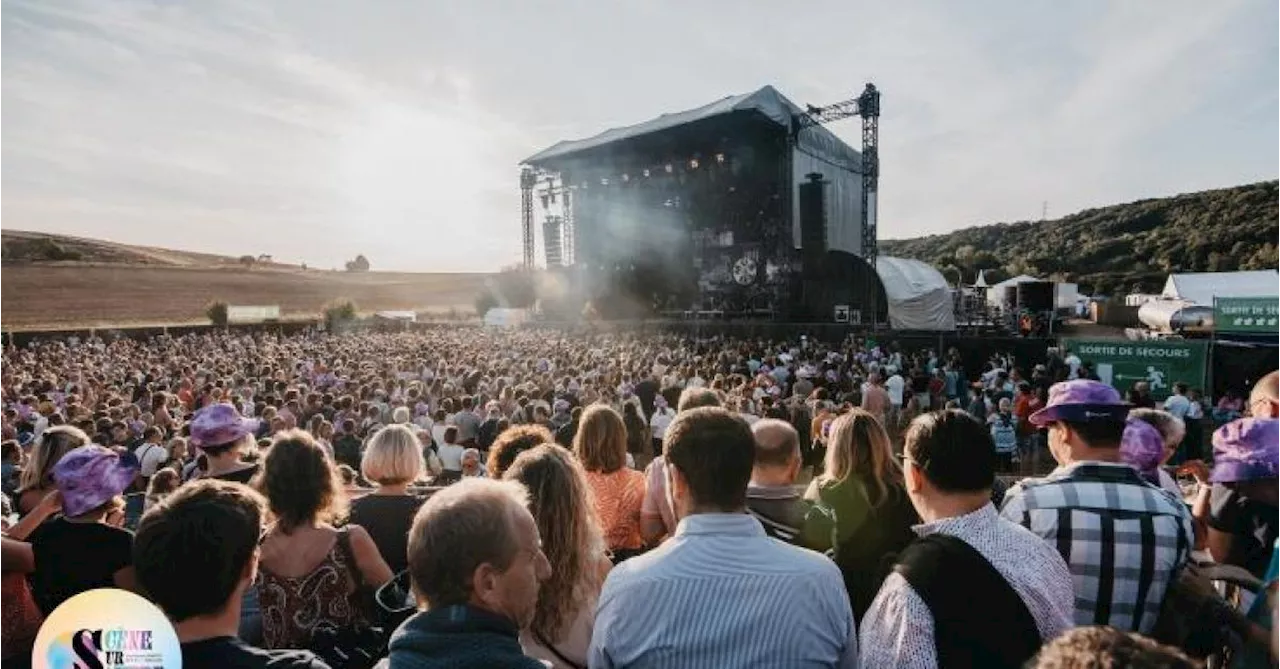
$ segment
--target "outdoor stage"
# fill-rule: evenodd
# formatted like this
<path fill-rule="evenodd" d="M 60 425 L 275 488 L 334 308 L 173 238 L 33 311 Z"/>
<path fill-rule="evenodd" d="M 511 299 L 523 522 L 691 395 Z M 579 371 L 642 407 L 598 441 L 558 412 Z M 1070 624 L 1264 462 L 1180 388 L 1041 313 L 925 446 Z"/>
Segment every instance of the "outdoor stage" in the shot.
<path fill-rule="evenodd" d="M 548 271 L 563 278 L 562 311 L 570 313 L 587 304 L 603 319 L 695 312 L 719 314 L 721 318 L 788 322 L 805 321 L 884 322 L 886 297 L 876 272 L 875 194 L 877 190 L 879 93 L 870 84 L 860 97 L 823 108 L 800 108 L 770 87 L 580 140 L 559 143 L 524 160 L 521 181 L 525 267 L 538 265 L 536 230 L 542 228 L 541 250 Z M 863 152 L 856 151 L 821 125 L 851 115 L 863 118 Z"/>

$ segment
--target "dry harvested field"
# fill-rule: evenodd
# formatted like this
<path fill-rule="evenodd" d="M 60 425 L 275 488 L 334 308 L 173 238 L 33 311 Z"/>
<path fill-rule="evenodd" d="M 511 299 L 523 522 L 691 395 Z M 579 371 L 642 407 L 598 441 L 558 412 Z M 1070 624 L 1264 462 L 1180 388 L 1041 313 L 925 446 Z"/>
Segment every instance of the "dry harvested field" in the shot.
<path fill-rule="evenodd" d="M 469 309 L 487 276 L 482 274 L 430 274 L 377 272 L 355 273 L 277 268 L 150 266 L 60 262 L 9 264 L 0 267 L 0 326 L 9 331 L 135 325 L 183 324 L 205 322 L 204 307 L 213 299 L 241 305 L 279 305 L 285 318 L 315 316 L 326 302 L 339 297 L 354 299 L 359 311 Z"/>

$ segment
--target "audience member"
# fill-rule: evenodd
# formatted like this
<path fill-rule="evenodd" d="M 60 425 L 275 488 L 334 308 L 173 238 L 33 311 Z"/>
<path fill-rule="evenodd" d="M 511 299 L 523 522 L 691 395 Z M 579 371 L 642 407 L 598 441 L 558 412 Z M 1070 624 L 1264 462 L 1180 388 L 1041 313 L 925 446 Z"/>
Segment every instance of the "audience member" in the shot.
<path fill-rule="evenodd" d="M 305 650 L 264 650 L 248 645 L 237 636 L 244 593 L 256 577 L 265 510 L 261 496 L 244 485 L 216 480 L 204 480 L 183 486 L 179 491 L 159 501 L 143 516 L 132 549 L 138 585 L 165 613 L 173 623 L 182 647 L 182 667 L 189 669 L 327 669 L 327 665 Z"/>
<path fill-rule="evenodd" d="M 444 470 L 435 478 L 434 485 L 448 485 L 462 479 L 462 456 L 466 449 L 458 440 L 459 430 L 455 425 L 449 425 L 444 429 L 442 443 L 438 444 L 437 453 L 441 461 Z"/>
<path fill-rule="evenodd" d="M 1212 471 L 1193 506 L 1193 514 L 1207 523 L 1207 549 L 1216 562 L 1244 567 L 1260 579 L 1265 573 L 1278 538 L 1277 521 L 1280 511 L 1277 502 L 1277 464 L 1280 459 L 1280 422 L 1275 419 L 1243 418 L 1222 426 L 1213 434 L 1214 462 Z"/>
<path fill-rule="evenodd" d="M 1194 538 L 1190 514 L 1181 499 L 1145 482 L 1135 469 L 1121 461 L 1120 447 L 1129 408 L 1114 388 L 1096 381 L 1082 379 L 1054 384 L 1046 407 L 1030 416 L 1033 424 L 1048 428 L 1050 451 L 1060 466 L 1044 479 L 1024 479 L 1006 493 L 1001 515 L 1024 526 L 1056 547 L 1072 570 L 1076 625 L 1105 625 L 1146 634 L 1152 629 L 1170 583 L 1188 559 Z M 1116 564 L 1129 565 L 1124 569 L 1115 569 Z"/>
<path fill-rule="evenodd" d="M 1199 669 L 1203 665 L 1191 659 L 1178 650 L 1134 633 L 1101 626 L 1085 626 L 1072 629 L 1046 644 L 1028 667 L 1034 669 Z"/>
<path fill-rule="evenodd" d="M 485 477 L 486 473 L 480 452 L 477 448 L 467 448 L 462 455 L 462 475 L 464 478 L 471 477 Z"/>
<path fill-rule="evenodd" d="M 814 549 L 833 552 L 835 560 L 842 572 L 855 617 L 864 613 L 889 572 L 893 556 L 915 538 L 910 527 L 920 521 L 906 493 L 902 471 L 892 452 L 888 435 L 878 419 L 862 409 L 854 409 L 831 423 L 826 463 L 823 474 L 811 483 L 805 497 L 813 502 L 804 522 L 804 544 Z"/>
<path fill-rule="evenodd" d="M 755 457 L 751 477 L 746 494 L 747 510 L 759 520 L 766 533 L 770 536 L 792 544 L 801 545 L 801 535 L 808 506 L 797 491 L 795 483 L 801 464 L 801 452 L 797 431 L 787 422 L 776 419 L 762 419 L 751 426 L 755 442 Z"/>
<path fill-rule="evenodd" d="M 498 479 L 502 478 L 506 471 L 520 454 L 545 443 L 555 443 L 554 435 L 544 426 L 534 424 L 512 425 L 498 436 L 489 451 L 486 472 L 488 477 Z"/>
<path fill-rule="evenodd" d="M 153 506 L 161 499 L 177 490 L 181 482 L 179 473 L 175 469 L 167 468 L 161 468 L 150 478 L 145 496 L 144 510 Z"/>
<path fill-rule="evenodd" d="M 70 451 L 91 443 L 89 436 L 78 428 L 70 426 L 57 426 L 45 430 L 37 440 L 31 451 L 28 462 L 22 473 L 16 499 L 17 512 L 21 515 L 30 512 L 50 492 L 57 488 L 54 478 L 54 470 L 60 459 Z"/>
<path fill-rule="evenodd" d="M 259 467 L 258 463 L 246 461 L 242 456 L 254 447 L 254 436 L 260 425 L 259 421 L 241 416 L 232 404 L 219 403 L 208 406 L 196 412 L 190 424 L 191 443 L 200 449 L 207 459 L 208 467 L 204 477 L 247 484 L 258 474 Z"/>
<path fill-rule="evenodd" d="M 372 612 L 361 596 L 363 587 L 377 588 L 391 580 L 393 575 L 368 533 L 359 525 L 347 525 L 338 530 L 331 523 L 345 516 L 346 498 L 331 460 L 306 432 L 289 429 L 276 435 L 264 464 L 261 486 L 275 520 L 262 542 L 258 587 L 262 613 L 264 648 L 308 648 L 314 633 L 322 624 L 357 629 L 369 625 Z"/>
<path fill-rule="evenodd" d="M 60 495 L 62 515 L 42 524 L 27 536 L 35 561 L 35 569 L 30 578 L 33 594 L 42 611 L 48 614 L 69 598 L 92 589 L 113 587 L 134 590 L 134 571 L 132 561 L 133 534 L 123 527 L 125 502 L 121 494 L 133 483 L 138 471 L 137 459 L 130 453 L 122 456 L 113 450 L 94 445 L 77 447 L 62 456 L 51 472 Z"/>
<path fill-rule="evenodd" d="M 1176 482 L 1163 466 L 1175 453 L 1185 431 L 1182 421 L 1165 411 L 1156 409 L 1132 409 L 1129 414 L 1121 443 L 1121 460 L 1138 470 L 1144 479 L 1180 498 L 1182 493 Z"/>
<path fill-rule="evenodd" d="M 1072 626 L 1072 581 L 1066 564 L 1050 546 L 1020 526 L 1000 518 L 990 499 L 995 475 L 996 451 L 988 429 L 965 411 L 951 410 L 919 416 L 906 431 L 903 457 L 907 493 L 924 523 L 913 528 L 920 537 L 904 550 L 868 610 L 860 634 L 862 666 L 869 667 L 1021 667 L 1048 640 Z"/>
<path fill-rule="evenodd" d="M 608 576 L 600 598 L 589 657 L 591 667 L 663 667 L 681 664 L 731 667 L 856 666 L 857 648 L 854 620 L 836 566 L 819 554 L 770 539 L 756 520 L 745 513 L 747 488 L 754 463 L 755 441 L 745 421 L 722 408 L 700 408 L 680 413 L 667 431 L 665 446 L 668 483 L 679 523 L 675 535 L 656 550 L 618 565 Z"/>
<path fill-rule="evenodd" d="M 520 455 L 504 477 L 521 483 L 529 492 L 529 509 L 537 524 L 543 551 L 551 566 L 550 575 L 540 587 L 536 612 L 528 629 L 522 632 L 522 645 L 528 655 L 548 662 L 558 669 L 570 669 L 586 666 L 597 599 L 604 579 L 611 567 L 599 521 L 591 501 L 591 491 L 581 464 L 567 450 L 555 444 L 545 444 Z"/>
<path fill-rule="evenodd" d="M 391 637 L 389 659 L 380 666 L 392 669 L 545 669 L 545 663 L 524 655 L 519 642 L 520 630 L 528 627 L 536 617 L 540 583 L 549 578 L 551 568 L 542 550 L 537 526 L 527 507 L 528 499 L 525 489 L 513 481 L 470 478 L 435 494 L 420 508 L 410 531 L 408 560 L 414 594 L 422 611 L 409 618 Z"/>
<path fill-rule="evenodd" d="M 641 514 L 641 533 L 645 542 L 653 544 L 675 532 L 677 520 L 667 491 L 666 462 L 664 457 L 656 457 L 645 470 L 645 492 L 643 498 Z M 695 386 L 684 389 L 678 398 L 676 415 L 695 408 L 723 406 L 720 397 L 712 390 Z"/>
<path fill-rule="evenodd" d="M 408 532 L 414 517 L 423 500 L 407 489 L 424 475 L 423 446 L 408 427 L 402 424 L 393 424 L 380 430 L 370 439 L 362 460 L 362 473 L 365 479 L 375 486 L 374 490 L 351 503 L 349 522 L 366 530 L 382 558 L 394 574 L 407 569 L 407 550 Z"/>
<path fill-rule="evenodd" d="M 640 533 L 640 514 L 645 491 L 645 480 L 642 473 L 626 467 L 626 430 L 621 416 L 609 406 L 596 404 L 583 411 L 580 427 L 573 441 L 573 449 L 585 469 L 588 482 L 592 490 L 597 514 L 600 519 L 608 547 L 614 554 L 615 561 L 621 561 L 638 553 L 645 546 Z"/>

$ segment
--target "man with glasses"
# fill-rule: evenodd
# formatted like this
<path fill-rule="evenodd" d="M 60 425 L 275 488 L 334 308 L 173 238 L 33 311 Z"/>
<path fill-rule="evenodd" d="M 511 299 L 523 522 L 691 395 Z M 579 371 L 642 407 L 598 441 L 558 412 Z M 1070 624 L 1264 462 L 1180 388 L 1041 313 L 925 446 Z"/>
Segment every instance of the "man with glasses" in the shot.
<path fill-rule="evenodd" d="M 1007 492 L 1001 513 L 1005 518 L 1021 524 L 1054 545 L 1072 570 L 1075 594 L 1075 624 L 1080 625 L 1105 625 L 1146 634 L 1153 628 L 1169 584 L 1187 560 L 1193 544 L 1191 517 L 1186 505 L 1174 495 L 1145 482 L 1136 470 L 1120 461 L 1120 444 L 1129 408 L 1114 388 L 1093 380 L 1074 380 L 1053 385 L 1046 407 L 1029 416 L 1035 426 L 1048 428 L 1050 451 L 1060 466 L 1043 479 L 1025 479 Z"/>

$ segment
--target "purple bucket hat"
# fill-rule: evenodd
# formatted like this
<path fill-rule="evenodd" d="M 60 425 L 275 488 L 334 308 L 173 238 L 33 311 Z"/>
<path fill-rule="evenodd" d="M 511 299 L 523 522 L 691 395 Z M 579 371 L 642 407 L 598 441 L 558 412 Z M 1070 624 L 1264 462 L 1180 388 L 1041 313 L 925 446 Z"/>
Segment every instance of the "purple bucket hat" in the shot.
<path fill-rule="evenodd" d="M 1129 409 L 1117 390 L 1108 385 L 1092 380 L 1073 380 L 1054 384 L 1050 389 L 1047 405 L 1029 416 L 1029 421 L 1039 428 L 1058 421 L 1073 422 L 1089 422 L 1096 421 L 1125 422 Z"/>
<path fill-rule="evenodd" d="M 1126 423 L 1120 446 L 1120 456 L 1123 462 L 1132 466 L 1145 476 L 1154 478 L 1157 469 L 1164 459 L 1165 447 L 1162 436 L 1156 428 L 1145 421 L 1130 418 Z"/>
<path fill-rule="evenodd" d="M 1277 478 L 1280 449 L 1277 442 L 1280 437 L 1279 422 L 1275 419 L 1243 418 L 1227 424 L 1215 431 L 1212 438 L 1214 449 L 1214 466 L 1210 479 L 1213 483 L 1228 483 Z"/>
<path fill-rule="evenodd" d="M 190 435 L 192 444 L 198 447 L 219 446 L 232 443 L 247 435 L 256 433 L 259 426 L 259 420 L 243 417 L 232 404 L 220 403 L 203 408 L 196 413 L 190 424 Z"/>
<path fill-rule="evenodd" d="M 78 516 L 94 509 L 124 492 L 135 479 L 140 469 L 138 461 L 131 452 L 122 456 L 110 449 L 95 445 L 87 445 L 71 450 L 58 461 L 53 470 L 53 476 L 62 497 L 63 514 L 70 517 Z"/>

